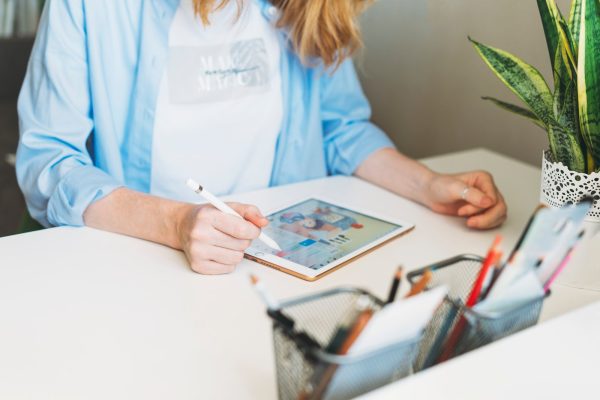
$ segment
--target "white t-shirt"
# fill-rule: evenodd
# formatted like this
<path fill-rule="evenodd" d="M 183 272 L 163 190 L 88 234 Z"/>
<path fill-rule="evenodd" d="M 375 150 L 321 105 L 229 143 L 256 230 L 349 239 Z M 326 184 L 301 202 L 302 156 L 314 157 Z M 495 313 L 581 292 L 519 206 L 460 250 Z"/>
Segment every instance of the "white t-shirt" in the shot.
<path fill-rule="evenodd" d="M 186 180 L 191 177 L 217 195 L 263 188 L 269 185 L 278 135 L 281 128 L 283 111 L 280 68 L 280 47 L 275 27 L 264 18 L 256 2 L 244 2 L 243 12 L 237 21 L 237 1 L 232 1 L 223 9 L 211 14 L 209 26 L 204 26 L 199 18 L 194 14 L 192 0 L 182 0 L 170 29 L 168 62 L 160 86 L 157 103 L 153 142 L 151 194 L 189 202 L 199 201 L 197 196 L 186 187 Z"/>

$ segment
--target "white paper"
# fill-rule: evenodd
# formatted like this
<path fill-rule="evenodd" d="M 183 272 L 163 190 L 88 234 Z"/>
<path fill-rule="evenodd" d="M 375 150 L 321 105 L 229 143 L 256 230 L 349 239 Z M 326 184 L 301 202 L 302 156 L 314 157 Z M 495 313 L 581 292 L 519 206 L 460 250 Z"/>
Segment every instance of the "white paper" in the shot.
<path fill-rule="evenodd" d="M 543 296 L 544 296 L 544 291 L 535 271 L 531 270 L 526 273 L 515 280 L 509 285 L 502 286 L 499 290 L 495 290 L 483 301 L 473 307 L 474 310 L 483 314 L 493 317 L 515 309 Z M 503 274 L 510 271 L 508 268 Z"/>
<path fill-rule="evenodd" d="M 374 315 L 362 333 L 350 349 L 348 354 L 354 355 L 373 351 L 393 344 L 412 339 L 421 333 L 429 322 L 437 308 L 442 302 L 448 291 L 447 286 L 441 286 L 404 300 L 397 301 L 386 306 Z"/>

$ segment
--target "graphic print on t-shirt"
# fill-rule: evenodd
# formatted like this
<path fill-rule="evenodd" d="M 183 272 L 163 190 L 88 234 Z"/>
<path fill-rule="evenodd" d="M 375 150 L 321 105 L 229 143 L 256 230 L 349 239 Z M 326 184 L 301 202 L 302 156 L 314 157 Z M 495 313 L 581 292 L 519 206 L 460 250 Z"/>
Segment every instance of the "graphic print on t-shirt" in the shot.
<path fill-rule="evenodd" d="M 189 47 L 183 46 L 171 47 L 169 56 L 168 69 L 169 95 L 171 104 L 187 104 L 220 101 L 247 96 L 253 94 L 265 92 L 269 87 L 269 69 L 268 56 L 263 39 L 254 39 L 237 41 L 227 45 Z"/>

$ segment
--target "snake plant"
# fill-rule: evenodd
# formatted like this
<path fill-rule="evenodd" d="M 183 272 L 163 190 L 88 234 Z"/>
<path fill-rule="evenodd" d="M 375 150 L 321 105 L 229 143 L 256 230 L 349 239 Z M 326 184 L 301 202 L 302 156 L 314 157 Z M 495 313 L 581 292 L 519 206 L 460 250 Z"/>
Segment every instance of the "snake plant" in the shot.
<path fill-rule="evenodd" d="M 538 70 L 510 53 L 482 44 L 468 37 L 479 54 L 496 75 L 514 92 L 527 107 L 525 108 L 489 97 L 482 97 L 502 108 L 527 118 L 547 131 L 551 152 L 555 161 L 561 162 L 573 171 L 589 173 L 600 169 L 600 0 L 573 0 L 568 21 L 561 13 L 554 0 L 537 0 L 552 66 L 554 84 L 553 91 Z"/>

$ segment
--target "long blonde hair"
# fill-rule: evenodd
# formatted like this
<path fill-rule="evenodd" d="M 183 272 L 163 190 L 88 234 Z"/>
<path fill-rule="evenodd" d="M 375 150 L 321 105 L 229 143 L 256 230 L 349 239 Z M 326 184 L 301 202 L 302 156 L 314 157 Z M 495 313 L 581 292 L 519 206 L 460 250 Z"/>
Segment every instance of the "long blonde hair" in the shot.
<path fill-rule="evenodd" d="M 280 16 L 277 22 L 277 27 L 286 30 L 297 54 L 304 61 L 309 63 L 316 58 L 321 60 L 325 66 L 337 66 L 346 58 L 352 55 L 362 44 L 357 18 L 373 0 L 271 0 L 269 1 L 280 10 Z M 239 13 L 241 11 L 245 0 L 193 0 L 195 11 L 205 25 L 209 25 L 209 17 L 211 13 L 224 7 L 231 1 L 237 1 Z"/>

